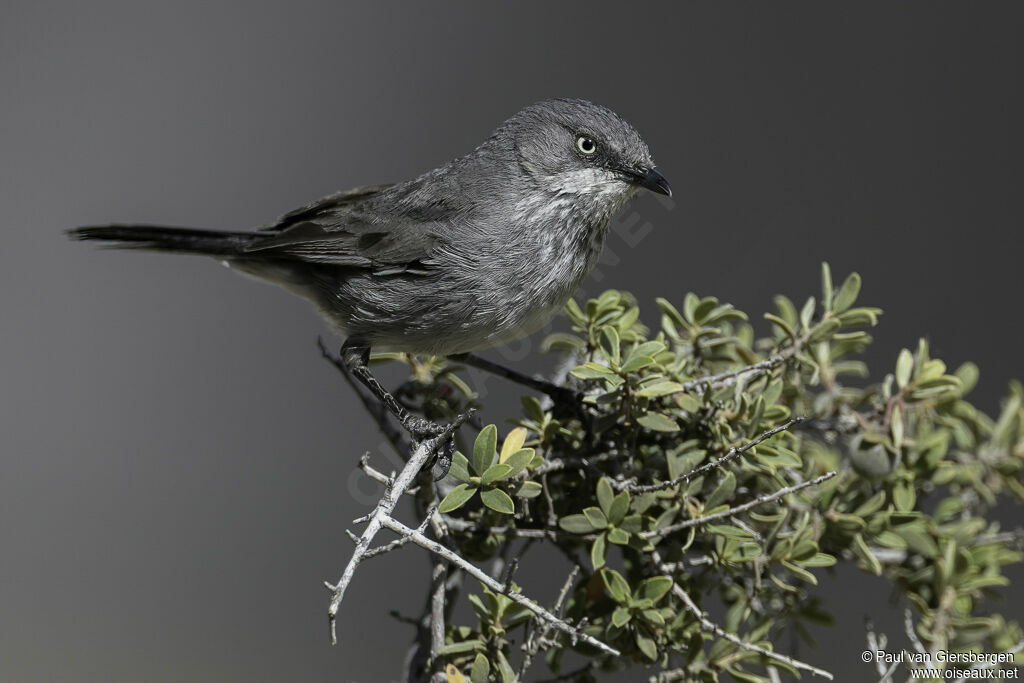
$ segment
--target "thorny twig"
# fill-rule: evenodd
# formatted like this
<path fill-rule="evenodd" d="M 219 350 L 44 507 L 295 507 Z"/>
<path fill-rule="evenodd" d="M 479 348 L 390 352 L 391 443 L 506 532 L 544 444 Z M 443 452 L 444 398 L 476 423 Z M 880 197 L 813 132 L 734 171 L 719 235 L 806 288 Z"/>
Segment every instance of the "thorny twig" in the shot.
<path fill-rule="evenodd" d="M 612 482 L 613 487 L 619 490 L 625 489 L 633 493 L 642 493 L 653 492 L 671 488 L 681 483 L 685 483 L 714 469 L 719 468 L 775 435 L 786 430 L 803 421 L 804 417 L 796 417 L 763 433 L 756 438 L 740 446 L 732 448 L 720 458 L 712 460 L 674 479 L 647 485 L 639 485 L 635 483 L 635 478 L 623 481 L 616 481 Z"/>
<path fill-rule="evenodd" d="M 516 676 L 516 681 L 521 681 L 538 653 L 550 645 L 548 637 L 551 630 L 551 625 L 545 625 L 539 631 L 533 630 L 527 638 L 527 642 L 523 645 L 524 657 Z M 580 572 L 580 566 L 574 565 L 563 586 L 559 593 L 553 608 L 555 614 L 560 615 L 566 599 Z"/>
<path fill-rule="evenodd" d="M 806 671 L 829 680 L 833 680 L 833 675 L 827 671 L 788 656 L 782 655 L 750 643 L 727 631 L 711 621 L 678 582 L 673 579 L 672 591 L 683 603 L 686 608 L 697 618 L 703 629 L 713 632 L 718 636 L 731 642 L 743 649 L 756 652 L 770 659 L 784 663 L 788 666 Z M 671 576 L 668 566 L 663 563 L 657 551 L 653 551 L 652 556 L 660 570 Z"/>
<path fill-rule="evenodd" d="M 759 497 L 751 501 L 723 511 L 687 520 L 658 529 L 640 532 L 640 536 L 647 538 L 653 538 L 662 537 L 680 530 L 701 525 L 741 513 L 763 504 L 768 503 L 805 488 L 817 485 L 837 475 L 837 471 L 831 471 L 812 480 L 808 480 Z"/>
<path fill-rule="evenodd" d="M 462 422 L 461 415 L 439 436 L 423 440 L 418 445 L 402 470 L 384 493 L 370 517 L 366 528 L 357 543 L 351 559 L 336 584 L 324 583 L 333 593 L 328 612 L 332 644 L 336 644 L 336 615 L 345 592 L 358 566 L 370 549 L 370 544 L 383 525 L 384 520 L 390 516 L 403 492 L 407 489 L 436 451 L 444 445 Z"/>
<path fill-rule="evenodd" d="M 476 566 L 464 559 L 458 554 L 389 516 L 385 515 L 381 520 L 381 525 L 401 535 L 411 537 L 412 542 L 436 554 L 465 571 L 496 593 L 502 593 L 514 602 L 527 608 L 543 621 L 547 623 L 557 630 L 569 635 L 574 641 L 578 639 L 611 655 L 620 656 L 620 652 L 588 634 L 583 633 L 553 614 L 533 600 L 517 591 L 506 591 L 504 586 Z"/>

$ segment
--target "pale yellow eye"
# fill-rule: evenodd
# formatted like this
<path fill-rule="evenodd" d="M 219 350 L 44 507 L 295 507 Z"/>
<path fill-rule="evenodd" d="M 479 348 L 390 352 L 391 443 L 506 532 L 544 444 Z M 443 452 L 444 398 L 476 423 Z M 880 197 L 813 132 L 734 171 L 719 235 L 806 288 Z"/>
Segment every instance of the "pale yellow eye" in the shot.
<path fill-rule="evenodd" d="M 591 138 L 584 136 L 579 136 L 576 142 L 577 149 L 582 153 L 589 156 L 597 152 L 597 145 Z"/>

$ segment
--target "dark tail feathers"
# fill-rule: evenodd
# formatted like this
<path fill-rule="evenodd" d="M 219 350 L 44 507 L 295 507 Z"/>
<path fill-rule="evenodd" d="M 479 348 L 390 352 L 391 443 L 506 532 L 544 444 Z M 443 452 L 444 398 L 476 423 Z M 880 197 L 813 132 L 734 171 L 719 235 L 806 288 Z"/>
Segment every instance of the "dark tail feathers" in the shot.
<path fill-rule="evenodd" d="M 70 238 L 77 240 L 93 240 L 107 242 L 117 248 L 140 249 L 221 256 L 239 255 L 245 246 L 252 242 L 255 235 L 248 233 L 213 231 L 183 228 L 133 225 L 109 225 L 111 226 L 85 227 L 67 231 Z"/>

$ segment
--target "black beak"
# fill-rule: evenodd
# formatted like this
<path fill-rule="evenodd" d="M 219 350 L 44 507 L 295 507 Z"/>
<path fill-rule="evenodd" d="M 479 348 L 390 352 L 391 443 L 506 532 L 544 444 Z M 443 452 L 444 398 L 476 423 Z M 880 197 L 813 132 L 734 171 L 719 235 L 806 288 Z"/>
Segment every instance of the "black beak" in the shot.
<path fill-rule="evenodd" d="M 635 183 L 651 191 L 671 197 L 672 193 L 671 187 L 665 177 L 655 168 L 650 168 L 641 166 L 635 169 L 631 169 L 627 172 L 632 178 Z"/>

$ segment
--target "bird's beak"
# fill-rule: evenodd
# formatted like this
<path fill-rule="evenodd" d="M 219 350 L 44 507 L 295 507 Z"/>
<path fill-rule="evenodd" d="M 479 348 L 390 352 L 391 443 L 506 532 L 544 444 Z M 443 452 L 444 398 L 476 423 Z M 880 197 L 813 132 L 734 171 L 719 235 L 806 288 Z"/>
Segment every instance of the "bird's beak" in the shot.
<path fill-rule="evenodd" d="M 627 173 L 635 183 L 651 191 L 671 197 L 672 193 L 671 187 L 666 179 L 656 168 L 641 166 L 634 169 L 629 169 Z"/>

